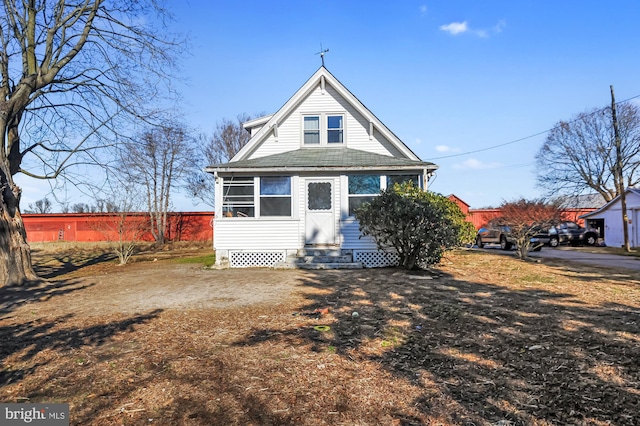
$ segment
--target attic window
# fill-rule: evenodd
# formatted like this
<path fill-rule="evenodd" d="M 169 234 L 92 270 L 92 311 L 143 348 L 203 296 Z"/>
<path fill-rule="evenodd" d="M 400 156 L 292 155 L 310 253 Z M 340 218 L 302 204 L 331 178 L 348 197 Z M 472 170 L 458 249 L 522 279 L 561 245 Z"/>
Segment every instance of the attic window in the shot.
<path fill-rule="evenodd" d="M 327 116 L 327 143 L 343 143 L 343 115 L 337 115 L 333 116 Z"/>
<path fill-rule="evenodd" d="M 345 138 L 345 114 L 328 114 L 324 113 L 317 115 L 308 115 L 303 116 L 303 145 L 307 146 L 330 145 L 344 144 Z"/>
<path fill-rule="evenodd" d="M 304 144 L 320 144 L 320 116 L 304 116 Z"/>

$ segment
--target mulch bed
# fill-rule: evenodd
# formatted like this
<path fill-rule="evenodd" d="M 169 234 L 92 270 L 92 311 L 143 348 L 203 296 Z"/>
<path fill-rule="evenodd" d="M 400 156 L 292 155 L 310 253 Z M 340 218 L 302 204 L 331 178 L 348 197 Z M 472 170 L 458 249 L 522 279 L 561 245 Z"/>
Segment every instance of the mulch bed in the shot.
<path fill-rule="evenodd" d="M 451 253 L 438 269 L 413 274 L 397 269 L 316 272 L 272 271 L 297 282 L 292 293 L 278 302 L 204 309 L 152 309 L 139 313 L 110 312 L 81 315 L 57 311 L 55 307 L 83 299 L 54 289 L 67 278 L 62 273 L 52 278 L 51 291 L 35 292 L 18 303 L 0 288 L 0 400 L 4 402 L 70 402 L 72 424 L 112 425 L 147 424 L 240 425 L 317 424 L 372 425 L 640 425 L 640 274 L 546 261 L 540 264 L 519 261 L 512 257 L 468 250 Z M 84 274 L 72 268 L 77 294 L 110 291 L 106 284 L 87 286 L 92 273 L 123 272 L 112 264 L 86 266 Z M 250 281 L 258 271 L 240 270 L 230 272 Z M 209 271 L 214 283 L 220 271 Z"/>

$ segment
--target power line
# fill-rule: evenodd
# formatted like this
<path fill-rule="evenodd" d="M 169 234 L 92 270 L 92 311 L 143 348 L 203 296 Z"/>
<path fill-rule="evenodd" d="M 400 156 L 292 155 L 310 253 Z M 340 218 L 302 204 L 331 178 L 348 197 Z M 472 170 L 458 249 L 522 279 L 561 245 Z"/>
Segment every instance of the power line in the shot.
<path fill-rule="evenodd" d="M 528 136 L 507 142 L 475 150 L 460 153 L 437 157 L 428 158 L 428 160 L 435 160 L 444 159 L 463 156 L 491 150 L 510 145 L 524 141 L 547 133 L 559 127 L 560 126 L 555 126 L 551 128 Z M 621 104 L 640 97 L 640 95 L 637 95 L 615 103 L 616 105 Z M 589 115 L 595 115 L 611 107 L 606 107 L 596 110 Z M 565 123 L 571 124 L 577 121 L 582 118 L 578 118 L 576 119 Z"/>

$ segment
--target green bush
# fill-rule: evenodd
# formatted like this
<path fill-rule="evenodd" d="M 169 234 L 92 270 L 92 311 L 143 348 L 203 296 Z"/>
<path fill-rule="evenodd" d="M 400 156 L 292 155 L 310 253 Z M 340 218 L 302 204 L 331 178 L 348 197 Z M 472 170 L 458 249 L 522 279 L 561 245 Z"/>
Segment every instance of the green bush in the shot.
<path fill-rule="evenodd" d="M 429 266 L 439 263 L 446 250 L 472 242 L 475 235 L 472 225 L 465 222 L 465 216 L 456 204 L 442 195 L 422 190 L 409 182 L 388 188 L 370 202 L 364 204 L 354 212 L 360 223 L 361 234 L 373 236 L 379 249 L 393 247 L 400 255 L 400 265 L 408 269 L 414 269 L 423 266 Z"/>

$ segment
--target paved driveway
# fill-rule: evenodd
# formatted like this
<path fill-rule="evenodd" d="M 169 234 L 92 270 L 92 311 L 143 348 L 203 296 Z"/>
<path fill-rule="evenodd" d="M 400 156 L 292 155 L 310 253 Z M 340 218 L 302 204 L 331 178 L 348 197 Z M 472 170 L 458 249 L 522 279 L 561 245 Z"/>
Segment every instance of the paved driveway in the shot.
<path fill-rule="evenodd" d="M 615 268 L 622 268 L 636 270 L 640 270 L 640 258 L 627 256 L 609 254 L 591 253 L 566 247 L 562 247 L 556 249 L 545 247 L 539 252 L 530 252 L 530 257 L 535 258 L 556 258 L 594 265 L 598 265 Z"/>

